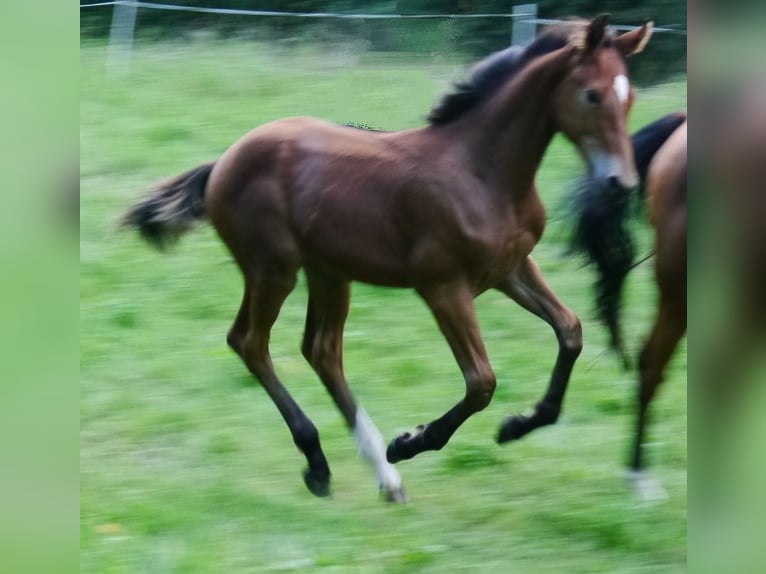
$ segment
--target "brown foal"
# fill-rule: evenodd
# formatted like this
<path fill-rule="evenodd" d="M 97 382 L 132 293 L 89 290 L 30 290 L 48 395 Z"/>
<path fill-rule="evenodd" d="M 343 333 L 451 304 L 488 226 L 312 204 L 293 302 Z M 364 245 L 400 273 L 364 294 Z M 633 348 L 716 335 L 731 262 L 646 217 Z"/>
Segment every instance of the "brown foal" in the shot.
<path fill-rule="evenodd" d="M 354 432 L 361 454 L 375 466 L 382 491 L 393 501 L 406 499 L 400 476 L 392 464 L 424 451 L 441 449 L 466 418 L 489 405 L 496 383 L 476 321 L 473 298 L 495 287 L 554 327 L 560 348 L 548 390 L 531 414 L 510 417 L 500 426 L 499 442 L 520 438 L 535 428 L 556 422 L 575 359 L 581 350 L 580 320 L 552 292 L 530 254 L 543 232 L 546 217 L 533 179 L 554 133 L 561 131 L 579 148 L 592 177 L 630 188 L 638 182 L 625 122 L 633 98 L 623 57 L 641 51 L 651 35 L 651 23 L 617 37 L 607 29 L 605 16 L 546 29 L 527 49 L 514 48 L 495 54 L 477 66 L 472 76 L 433 109 L 425 128 L 390 133 L 365 131 L 309 118 L 290 118 L 266 124 L 248 133 L 213 163 L 200 166 L 163 185 L 126 215 L 125 221 L 159 246 L 176 237 L 196 219 L 207 215 L 243 271 L 245 287 L 242 305 L 227 340 L 277 405 L 308 465 L 303 478 L 314 495 L 328 494 L 330 473 L 316 429 L 276 376 L 269 353 L 269 334 L 284 301 L 295 285 L 297 272 L 302 267 L 307 277 L 309 300 L 302 350 Z M 413 289 L 425 300 L 450 346 L 466 381 L 465 397 L 444 415 L 390 442 L 386 449 L 379 431 L 355 401 L 343 374 L 342 343 L 352 281 Z"/>

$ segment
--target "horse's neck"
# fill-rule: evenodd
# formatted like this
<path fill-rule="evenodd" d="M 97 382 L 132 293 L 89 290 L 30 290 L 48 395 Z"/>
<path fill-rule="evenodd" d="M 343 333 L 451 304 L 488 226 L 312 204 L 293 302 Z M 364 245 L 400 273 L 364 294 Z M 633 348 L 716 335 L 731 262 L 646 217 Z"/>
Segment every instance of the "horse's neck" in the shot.
<path fill-rule="evenodd" d="M 544 154 L 556 131 L 552 110 L 552 100 L 554 89 L 564 74 L 567 54 L 563 53 L 550 57 L 544 57 L 547 61 L 531 64 L 530 68 L 522 71 L 486 103 L 486 107 L 471 127 L 473 137 L 469 138 L 473 147 L 472 155 L 487 179 L 515 195 L 533 188 L 534 179 Z"/>

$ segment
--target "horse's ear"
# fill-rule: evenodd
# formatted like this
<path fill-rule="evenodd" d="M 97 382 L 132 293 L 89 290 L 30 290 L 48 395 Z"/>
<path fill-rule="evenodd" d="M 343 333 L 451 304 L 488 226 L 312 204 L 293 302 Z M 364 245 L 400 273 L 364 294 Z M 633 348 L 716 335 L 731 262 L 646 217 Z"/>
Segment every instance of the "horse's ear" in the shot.
<path fill-rule="evenodd" d="M 615 38 L 615 44 L 624 57 L 626 57 L 642 52 L 652 35 L 653 29 L 653 21 L 646 21 L 641 27 L 621 35 Z"/>
<path fill-rule="evenodd" d="M 589 23 L 586 34 L 585 46 L 586 50 L 592 50 L 598 47 L 602 42 L 605 36 L 607 23 L 609 18 L 609 14 L 601 14 L 595 18 Z"/>

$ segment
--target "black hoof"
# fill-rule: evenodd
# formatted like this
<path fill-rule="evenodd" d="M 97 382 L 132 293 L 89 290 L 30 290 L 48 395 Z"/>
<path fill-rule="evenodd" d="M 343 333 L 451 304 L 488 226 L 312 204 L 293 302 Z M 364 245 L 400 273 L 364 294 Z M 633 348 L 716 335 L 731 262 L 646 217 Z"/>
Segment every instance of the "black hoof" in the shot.
<path fill-rule="evenodd" d="M 311 493 L 318 497 L 326 497 L 330 495 L 330 477 L 329 473 L 312 473 L 311 469 L 306 469 L 303 474 L 305 484 Z"/>
<path fill-rule="evenodd" d="M 528 418 L 522 415 L 515 415 L 507 418 L 502 424 L 496 439 L 497 443 L 501 444 L 521 438 L 529 432 L 528 425 Z"/>
<path fill-rule="evenodd" d="M 400 461 L 410 459 L 419 453 L 425 450 L 431 450 L 434 448 L 426 446 L 425 439 L 425 432 L 428 425 L 419 425 L 414 435 L 408 432 L 402 434 L 393 439 L 388 445 L 386 453 L 386 457 L 389 463 L 394 464 Z"/>
<path fill-rule="evenodd" d="M 393 439 L 389 444 L 386 451 L 386 458 L 389 463 L 393 464 L 410 457 L 406 457 L 402 455 L 401 450 L 402 443 L 411 436 L 408 432 Z"/>

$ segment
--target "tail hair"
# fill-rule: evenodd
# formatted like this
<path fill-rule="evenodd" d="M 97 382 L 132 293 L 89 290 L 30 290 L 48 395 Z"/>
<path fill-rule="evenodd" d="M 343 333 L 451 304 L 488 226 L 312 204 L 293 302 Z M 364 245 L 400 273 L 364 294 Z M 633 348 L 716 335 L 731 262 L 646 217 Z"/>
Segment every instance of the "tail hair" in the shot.
<path fill-rule="evenodd" d="M 143 238 L 151 245 L 161 250 L 174 243 L 187 231 L 191 228 L 194 222 L 206 218 L 205 193 L 208 179 L 215 162 L 209 162 L 186 172 L 154 188 L 145 199 L 130 209 L 120 220 L 120 227 L 137 229 Z"/>
<path fill-rule="evenodd" d="M 623 287 L 628 274 L 632 267 L 636 252 L 635 242 L 629 224 L 630 216 L 637 211 L 633 205 L 635 195 L 616 193 L 612 190 L 588 180 L 579 180 L 571 206 L 576 221 L 570 245 L 570 251 L 584 253 L 589 263 L 596 265 L 597 275 L 595 286 L 596 310 L 599 320 L 607 327 L 610 337 L 610 347 L 620 355 L 625 366 L 629 363 L 622 341 L 621 310 Z"/>

